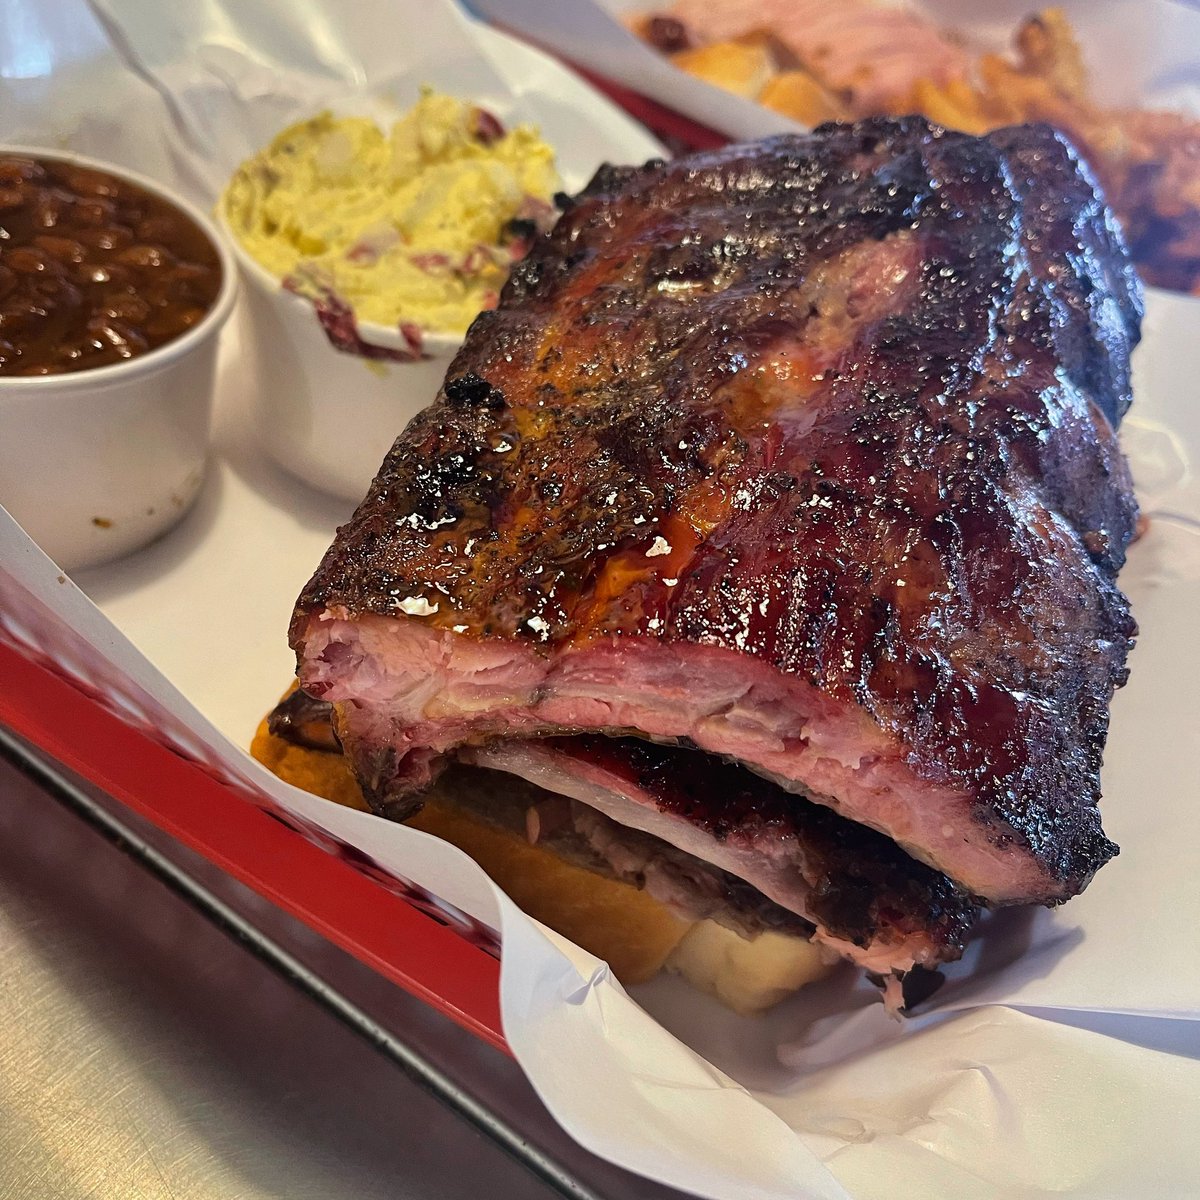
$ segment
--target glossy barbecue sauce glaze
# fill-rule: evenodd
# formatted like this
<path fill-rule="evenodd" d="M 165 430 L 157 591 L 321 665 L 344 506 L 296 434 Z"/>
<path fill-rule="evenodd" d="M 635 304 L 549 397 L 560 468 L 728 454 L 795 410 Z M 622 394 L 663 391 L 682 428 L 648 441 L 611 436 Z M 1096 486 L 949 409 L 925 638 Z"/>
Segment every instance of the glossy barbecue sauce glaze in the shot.
<path fill-rule="evenodd" d="M 143 354 L 178 337 L 199 322 L 213 305 L 223 280 L 219 258 L 207 235 L 188 216 L 164 199 L 113 175 L 67 162 L 8 154 L 0 156 L 0 375 L 29 376 L 59 374 L 112 364 Z"/>
<path fill-rule="evenodd" d="M 1009 545 L 994 545 L 998 501 L 979 483 L 1017 467 L 1077 460 L 1060 502 L 1106 571 L 1120 564 L 1134 508 L 1119 489 L 1083 486 L 1123 472 L 1111 432 L 1129 398 L 1126 324 L 1134 315 L 1128 280 L 1111 281 L 1124 306 L 1089 311 L 1095 280 L 1040 264 L 1075 244 L 1082 263 L 1120 261 L 1103 210 L 1062 145 L 1030 135 L 1031 147 L 950 137 L 915 121 L 837 131 L 808 147 L 785 139 L 673 164 L 603 170 L 514 273 L 498 310 L 479 316 L 437 404 L 405 432 L 351 526 L 362 542 L 338 564 L 360 607 L 419 616 L 447 630 L 557 644 L 642 634 L 716 641 L 805 670 L 825 686 L 829 614 L 845 614 L 850 641 L 900 615 L 958 607 L 960 542 L 1022 570 L 1029 549 L 1019 520 Z M 780 615 L 797 611 L 796 578 L 815 624 L 781 643 Z M 1024 202 L 1027 190 L 1063 195 L 1057 206 Z M 1095 345 L 1105 345 L 1109 375 L 1095 368 Z M 1011 599 L 1015 580 L 994 587 Z M 878 616 L 863 622 L 864 599 Z"/>
<path fill-rule="evenodd" d="M 1140 317 L 1139 289 L 1113 221 L 1069 146 L 1046 128 L 1022 127 L 975 139 L 907 119 L 869 121 L 638 168 L 604 168 L 511 276 L 497 309 L 478 316 L 435 404 L 409 425 L 299 603 L 293 636 L 321 609 L 417 618 L 446 632 L 556 651 L 640 639 L 743 656 L 810 685 L 826 700 L 864 713 L 906 750 L 909 767 L 973 796 L 980 821 L 1019 832 L 1075 891 L 1115 849 L 1099 832 L 1094 808 L 1109 700 L 1135 627 L 1115 581 L 1137 514 L 1114 429 L 1129 402 L 1129 359 Z"/>

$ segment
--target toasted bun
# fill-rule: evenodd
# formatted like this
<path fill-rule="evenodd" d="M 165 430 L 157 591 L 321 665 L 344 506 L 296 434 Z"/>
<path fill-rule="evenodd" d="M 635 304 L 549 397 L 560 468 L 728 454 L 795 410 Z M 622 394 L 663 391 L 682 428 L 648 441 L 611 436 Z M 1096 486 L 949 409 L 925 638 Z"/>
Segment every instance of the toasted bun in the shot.
<path fill-rule="evenodd" d="M 797 936 L 769 930 L 748 939 L 712 919 L 696 923 L 674 949 L 665 964 L 667 970 L 683 976 L 694 986 L 713 995 L 728 1007 L 741 1014 L 752 1014 L 770 1008 L 803 986 L 829 974 L 833 961 L 814 943 Z"/>
<path fill-rule="evenodd" d="M 484 823 L 435 790 L 407 824 L 450 842 L 468 854 L 522 910 L 605 961 L 624 984 L 644 982 L 666 967 L 740 1012 L 759 1012 L 829 970 L 819 949 L 803 938 L 770 932 L 749 940 L 711 920 L 692 922 L 681 918 L 646 892 L 568 862 L 515 833 Z M 344 805 L 364 810 L 368 808 L 346 760 L 341 755 L 297 746 L 270 733 L 264 719 L 252 743 L 251 754 L 284 781 Z"/>

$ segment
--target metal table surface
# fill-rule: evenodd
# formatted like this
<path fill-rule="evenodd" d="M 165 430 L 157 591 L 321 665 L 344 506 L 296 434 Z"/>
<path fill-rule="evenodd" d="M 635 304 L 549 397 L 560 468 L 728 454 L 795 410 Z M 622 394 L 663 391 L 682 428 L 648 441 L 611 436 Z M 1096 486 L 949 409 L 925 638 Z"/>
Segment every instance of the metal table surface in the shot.
<path fill-rule="evenodd" d="M 577 1147 L 554 1124 L 513 1061 L 379 976 L 169 838 L 3 734 L 0 763 L 0 1196 L 13 1200 L 194 1198 L 198 1200 L 361 1200 L 490 1197 L 537 1200 L 558 1195 L 668 1200 L 678 1194 L 620 1171 Z"/>

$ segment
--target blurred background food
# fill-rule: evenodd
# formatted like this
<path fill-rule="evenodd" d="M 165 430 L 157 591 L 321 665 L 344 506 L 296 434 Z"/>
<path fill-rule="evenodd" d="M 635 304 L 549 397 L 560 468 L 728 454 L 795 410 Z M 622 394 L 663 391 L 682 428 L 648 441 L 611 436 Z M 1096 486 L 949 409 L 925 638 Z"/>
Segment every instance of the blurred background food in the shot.
<path fill-rule="evenodd" d="M 425 90 L 417 104 L 386 130 L 373 117 L 321 114 L 285 129 L 273 142 L 238 168 L 221 199 L 221 216 L 244 249 L 289 289 L 320 303 L 334 298 L 360 322 L 462 335 L 478 311 L 494 306 L 511 264 L 524 255 L 536 230 L 554 219 L 552 196 L 561 187 L 552 150 L 531 124 L 506 130 L 495 116 L 471 102 Z"/>
<path fill-rule="evenodd" d="M 1142 275 L 1150 284 L 1200 294 L 1200 121 L 1180 113 L 1107 108 L 1097 102 L 1076 35 L 1062 11 L 1053 7 L 1030 16 L 1015 30 L 1009 54 L 975 53 L 952 30 L 942 29 L 915 10 L 885 7 L 867 0 L 676 0 L 673 6 L 633 17 L 633 30 L 687 72 L 811 127 L 826 121 L 918 112 L 945 126 L 976 134 L 1014 123 L 1046 121 L 1067 134 L 1091 164 L 1121 222 Z"/>

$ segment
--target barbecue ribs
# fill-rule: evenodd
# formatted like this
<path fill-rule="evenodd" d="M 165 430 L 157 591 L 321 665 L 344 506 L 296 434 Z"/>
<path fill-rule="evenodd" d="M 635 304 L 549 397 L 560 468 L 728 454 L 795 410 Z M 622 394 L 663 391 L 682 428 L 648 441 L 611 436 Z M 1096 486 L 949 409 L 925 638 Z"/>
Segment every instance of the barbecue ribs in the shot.
<path fill-rule="evenodd" d="M 450 757 L 524 775 L 739 876 L 859 962 L 896 971 L 957 955 L 975 903 L 1055 903 L 1078 893 L 1117 849 L 1102 832 L 1097 804 L 1109 705 L 1136 628 L 1115 582 L 1137 515 L 1115 429 L 1130 400 L 1130 352 L 1137 340 L 1142 303 L 1127 253 L 1091 177 L 1059 133 L 1025 126 L 974 139 L 910 119 L 867 120 L 638 168 L 603 168 L 514 272 L 497 309 L 477 317 L 436 401 L 405 430 L 298 601 L 291 632 L 304 689 L 333 703 L 338 732 L 374 805 L 399 815 Z M 895 918 L 832 922 L 816 900 L 831 843 L 839 859 Z M 721 787 L 698 784 L 683 800 L 645 781 L 678 777 L 670 756 L 712 756 Z"/>

